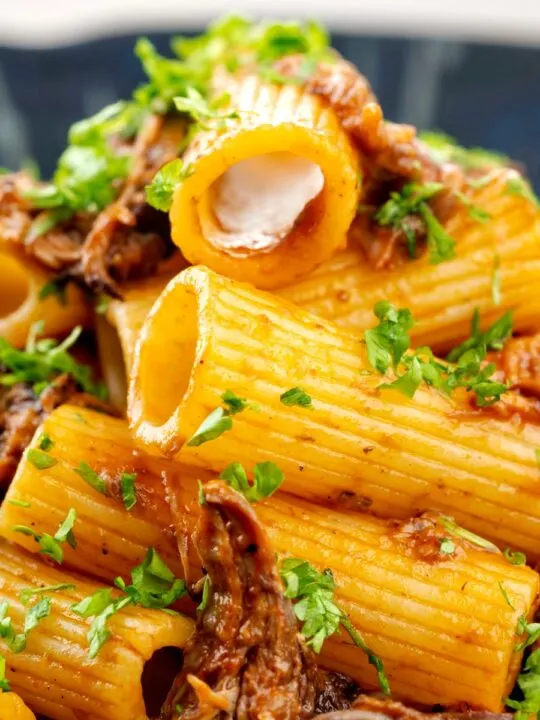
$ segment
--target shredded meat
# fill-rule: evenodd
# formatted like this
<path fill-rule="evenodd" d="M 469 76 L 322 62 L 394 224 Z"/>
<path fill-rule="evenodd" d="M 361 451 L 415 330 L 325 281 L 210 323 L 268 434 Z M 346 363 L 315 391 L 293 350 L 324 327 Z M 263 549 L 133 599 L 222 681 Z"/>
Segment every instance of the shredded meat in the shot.
<path fill-rule="evenodd" d="M 98 400 L 93 396 L 79 391 L 77 384 L 70 375 L 64 374 L 55 379 L 38 397 L 28 383 L 19 383 L 3 391 L 0 397 L 0 487 L 6 487 L 11 481 L 23 453 L 41 422 L 57 407 L 68 402 L 89 407 L 109 410 L 108 406 Z"/>
<path fill-rule="evenodd" d="M 299 633 L 291 602 L 283 596 L 283 588 L 276 566 L 274 553 L 253 509 L 245 499 L 221 481 L 210 481 L 204 488 L 206 503 L 202 508 L 195 541 L 202 563 L 211 579 L 211 598 L 198 619 L 197 630 L 185 656 L 184 668 L 175 681 L 160 717 L 165 720 L 181 717 L 185 720 L 209 720 L 213 718 L 236 718 L 240 720 L 294 720 L 311 717 L 318 708 L 349 707 L 352 684 L 343 679 L 317 670 L 312 652 L 305 645 Z M 182 709 L 180 714 L 174 709 L 179 705 Z"/>
<path fill-rule="evenodd" d="M 441 524 L 439 514 L 432 512 L 425 512 L 418 516 L 405 521 L 394 521 L 390 523 L 392 537 L 403 545 L 404 549 L 412 555 L 425 562 L 436 563 L 455 558 L 456 553 L 461 553 L 462 549 L 454 537 L 449 534 Z M 454 553 L 441 553 L 441 542 L 446 538 L 451 538 L 454 545 Z"/>
<path fill-rule="evenodd" d="M 496 379 L 509 384 L 513 392 L 503 394 L 500 401 L 486 409 L 499 417 L 505 419 L 509 419 L 515 416 L 523 422 L 540 424 L 540 332 L 534 335 L 511 338 L 500 352 L 490 354 L 487 361 L 496 363 L 497 368 Z"/>
<path fill-rule="evenodd" d="M 511 720 L 512 713 L 496 713 L 485 711 L 466 710 L 462 712 L 424 713 L 408 707 L 399 702 L 362 695 L 356 699 L 351 710 L 334 712 L 319 716 L 318 720 Z"/>
<path fill-rule="evenodd" d="M 149 117 L 139 132 L 131 148 L 121 145 L 119 152 L 131 152 L 133 159 L 132 168 L 117 200 L 97 215 L 79 212 L 66 219 L 55 222 L 52 228 L 44 232 L 36 232 L 35 228 L 48 219 L 53 211 L 47 210 L 37 212 L 25 198 L 25 191 L 37 185 L 26 173 L 17 173 L 0 177 L 0 234 L 3 240 L 19 244 L 42 265 L 64 279 L 72 279 L 97 292 L 106 292 L 120 298 L 120 291 L 116 283 L 153 274 L 159 262 L 171 253 L 170 229 L 167 214 L 156 211 L 145 202 L 145 187 L 164 164 L 177 157 L 184 130 L 183 122 L 155 115 Z"/>
<path fill-rule="evenodd" d="M 129 278 L 146 276 L 154 272 L 158 263 L 169 253 L 170 247 L 167 241 L 170 234 L 167 216 L 148 206 L 145 199 L 145 186 L 150 183 L 157 172 L 163 165 L 177 157 L 180 143 L 184 132 L 184 123 L 179 120 L 166 120 L 163 116 L 153 115 L 148 118 L 138 135 L 133 150 L 133 166 L 124 187 L 117 200 L 98 215 L 81 249 L 80 264 L 72 272 L 82 274 L 88 287 L 98 292 L 103 291 L 120 296 L 112 276 L 123 282 Z"/>
<path fill-rule="evenodd" d="M 416 129 L 412 126 L 393 123 L 385 120 L 382 109 L 367 80 L 352 64 L 338 57 L 334 63 L 321 62 L 304 84 L 306 90 L 323 98 L 332 108 L 360 152 L 363 178 L 362 203 L 365 211 L 358 214 L 351 227 L 349 238 L 352 243 L 361 247 L 371 265 L 377 269 L 397 266 L 410 259 L 404 230 L 382 227 L 373 220 L 373 212 L 388 199 L 392 191 L 398 191 L 408 182 L 420 183 L 439 182 L 446 186 L 429 203 L 438 219 L 443 223 L 449 219 L 459 205 L 455 191 L 467 192 L 466 173 L 458 165 L 451 163 L 441 164 L 433 160 L 424 144 L 416 137 Z M 301 77 L 303 58 L 299 55 L 285 56 L 276 63 L 276 70 L 287 77 Z M 425 248 L 425 225 L 417 216 L 409 216 L 405 222 L 415 234 L 418 252 Z"/>

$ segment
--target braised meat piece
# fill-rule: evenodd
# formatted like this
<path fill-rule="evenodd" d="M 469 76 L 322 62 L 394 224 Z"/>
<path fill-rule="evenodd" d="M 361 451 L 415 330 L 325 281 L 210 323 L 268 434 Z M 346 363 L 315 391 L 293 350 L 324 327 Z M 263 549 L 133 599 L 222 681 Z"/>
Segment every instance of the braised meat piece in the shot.
<path fill-rule="evenodd" d="M 0 487 L 6 487 L 11 481 L 23 453 L 41 422 L 57 407 L 68 402 L 70 403 L 109 411 L 109 407 L 90 394 L 81 392 L 75 380 L 67 373 L 56 378 L 40 395 L 36 395 L 30 384 L 21 382 L 3 390 L 0 394 Z"/>
<path fill-rule="evenodd" d="M 361 694 L 355 701 L 351 710 L 334 712 L 319 716 L 317 720 L 509 720 L 513 717 L 511 713 L 498 713 L 483 711 L 468 710 L 452 712 L 432 713 L 425 713 L 406 706 L 401 703 L 387 699 L 381 699 Z"/>
<path fill-rule="evenodd" d="M 299 634 L 291 602 L 285 598 L 273 551 L 253 509 L 245 498 L 221 481 L 211 481 L 204 486 L 204 503 L 195 539 L 196 546 L 211 583 L 211 593 L 205 609 L 199 615 L 196 632 L 185 656 L 184 668 L 177 678 L 161 713 L 161 720 L 182 719 L 237 718 L 241 720 L 294 720 L 311 717 L 318 708 L 348 707 L 356 687 L 341 676 L 317 670 L 312 653 Z"/>

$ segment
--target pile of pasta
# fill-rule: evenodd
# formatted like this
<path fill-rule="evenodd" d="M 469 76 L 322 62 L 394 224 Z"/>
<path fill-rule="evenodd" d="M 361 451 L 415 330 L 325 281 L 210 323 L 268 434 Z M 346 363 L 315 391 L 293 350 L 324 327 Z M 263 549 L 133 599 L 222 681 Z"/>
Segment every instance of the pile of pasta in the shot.
<path fill-rule="evenodd" d="M 35 713 L 56 720 L 139 720 L 160 715 L 157 685 L 170 685 L 179 666 L 177 654 L 191 643 L 204 572 L 189 541 L 198 521 L 205 483 L 219 477 L 250 498 L 279 560 L 302 559 L 318 578 L 330 569 L 343 628 L 315 635 L 305 617 L 298 613 L 299 630 L 323 667 L 350 676 L 366 692 L 383 691 L 418 708 L 467 708 L 501 712 L 506 704 L 522 717 L 540 710 L 537 607 L 540 581 L 540 349 L 540 208 L 526 178 L 499 156 L 461 148 L 445 137 L 418 139 L 414 129 L 386 122 L 365 78 L 329 49 L 323 32 L 312 25 L 251 23 L 231 18 L 214 25 L 205 36 L 179 44 L 180 60 L 162 58 L 146 44 L 141 52 L 151 82 L 127 109 L 181 117 L 184 140 L 175 158 L 137 188 L 147 204 L 169 215 L 174 252 L 141 279 L 134 276 L 92 299 L 93 284 L 83 272 L 86 240 L 76 264 L 57 272 L 36 251 L 36 238 L 51 243 L 82 210 L 104 220 L 90 204 L 74 209 L 60 174 L 33 194 L 37 207 L 26 207 L 33 228 L 21 243 L 9 235 L 13 199 L 0 195 L 0 348 L 3 461 L 13 469 L 0 510 L 0 719 L 30 720 Z M 117 132 L 125 104 L 86 121 L 91 132 Z M 119 204 L 132 172 L 103 211 L 128 227 L 133 218 Z M 48 405 L 42 398 L 67 374 L 78 388 Z M 97 342 L 98 354 L 77 346 L 80 329 Z M 109 398 L 97 391 L 99 375 L 105 379 Z"/>

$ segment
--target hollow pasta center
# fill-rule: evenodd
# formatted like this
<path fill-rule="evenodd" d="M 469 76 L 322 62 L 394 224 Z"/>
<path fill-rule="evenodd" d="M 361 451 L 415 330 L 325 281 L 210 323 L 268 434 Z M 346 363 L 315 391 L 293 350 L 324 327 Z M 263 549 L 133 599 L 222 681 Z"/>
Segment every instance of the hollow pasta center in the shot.
<path fill-rule="evenodd" d="M 211 233 L 207 239 L 223 250 L 267 251 L 279 244 L 288 234 L 310 201 L 320 193 L 324 185 L 324 175 L 318 165 L 302 157 L 289 152 L 275 152 L 249 158 L 232 165 L 210 188 L 212 209 L 222 231 L 217 233 Z"/>

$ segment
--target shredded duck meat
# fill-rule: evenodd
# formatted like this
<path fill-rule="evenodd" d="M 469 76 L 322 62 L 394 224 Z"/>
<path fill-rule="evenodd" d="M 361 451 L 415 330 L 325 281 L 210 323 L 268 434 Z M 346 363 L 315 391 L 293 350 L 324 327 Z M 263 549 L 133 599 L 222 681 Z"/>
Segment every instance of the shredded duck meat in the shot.
<path fill-rule="evenodd" d="M 498 713 L 483 711 L 468 710 L 452 712 L 436 713 L 424 713 L 406 706 L 398 702 L 364 695 L 360 695 L 355 701 L 351 710 L 333 712 L 319 716 L 318 720 L 511 720 L 512 713 Z"/>
<path fill-rule="evenodd" d="M 55 379 L 40 395 L 36 394 L 29 383 L 18 383 L 9 388 L 5 388 L 0 395 L 0 487 L 6 487 L 11 481 L 23 453 L 41 422 L 56 408 L 65 403 L 68 403 L 110 411 L 109 407 L 91 395 L 80 391 L 78 385 L 70 375 L 64 374 Z"/>
<path fill-rule="evenodd" d="M 368 81 L 351 63 L 337 56 L 335 62 L 320 62 L 314 72 L 304 81 L 304 87 L 310 92 L 325 99 L 332 108 L 360 152 L 362 172 L 362 208 L 351 226 L 349 237 L 351 243 L 361 247 L 369 263 L 376 269 L 395 267 L 411 259 L 407 249 L 406 236 L 402 229 L 382 227 L 374 221 L 373 214 L 390 196 L 393 191 L 400 191 L 406 183 L 442 183 L 445 187 L 428 202 L 436 216 L 442 224 L 449 219 L 460 204 L 456 197 L 456 191 L 467 193 L 466 172 L 454 163 L 438 163 L 431 156 L 426 146 L 417 138 L 416 127 L 389 122 L 384 117 L 382 109 Z M 287 77 L 302 77 L 302 55 L 291 55 L 279 60 L 275 66 L 277 71 Z M 425 248 L 425 224 L 416 216 L 410 215 L 405 222 L 415 235 L 418 250 Z"/>
<path fill-rule="evenodd" d="M 490 354 L 488 361 L 497 364 L 496 380 L 507 383 L 513 392 L 506 393 L 502 396 L 500 401 L 488 409 L 493 411 L 498 417 L 509 419 L 515 416 L 523 422 L 540 423 L 540 333 L 532 335 L 513 338 L 507 341 L 503 349 L 499 352 Z"/>
<path fill-rule="evenodd" d="M 101 213 L 97 217 L 81 248 L 80 263 L 72 272 L 83 276 L 87 285 L 93 290 L 119 296 L 119 292 L 113 277 L 120 281 L 152 274 L 160 261 L 170 254 L 169 228 L 167 215 L 159 212 L 147 205 L 145 197 L 145 188 L 164 164 L 176 158 L 185 128 L 181 120 L 169 120 L 159 115 L 150 115 L 137 136 L 133 151 L 133 164 L 126 182 L 118 198 Z"/>
<path fill-rule="evenodd" d="M 97 292 L 106 292 L 117 297 L 121 296 L 117 283 L 153 274 L 159 262 L 172 253 L 168 215 L 156 211 L 145 202 L 145 187 L 163 165 L 177 157 L 180 143 L 184 133 L 183 121 L 152 115 L 147 118 L 131 147 L 119 146 L 118 152 L 129 152 L 133 158 L 131 170 L 116 200 L 99 214 L 77 212 L 67 218 L 52 220 L 54 210 L 36 211 L 25 198 L 25 192 L 38 184 L 24 172 L 11 174 L 0 177 L 0 235 L 4 241 L 16 243 L 24 247 L 25 251 L 47 269 L 57 274 L 61 280 L 71 279 Z"/>
<path fill-rule="evenodd" d="M 307 648 L 299 634 L 291 603 L 284 595 L 272 548 L 254 511 L 245 498 L 221 481 L 211 481 L 204 486 L 205 503 L 202 507 L 195 542 L 201 561 L 211 581 L 211 594 L 206 607 L 198 617 L 197 630 L 185 655 L 184 667 L 176 679 L 161 713 L 161 720 L 209 720 L 213 718 L 237 718 L 241 720 L 293 720 L 311 717 L 319 707 L 349 707 L 353 684 L 337 676 L 317 670 L 312 651 Z"/>

